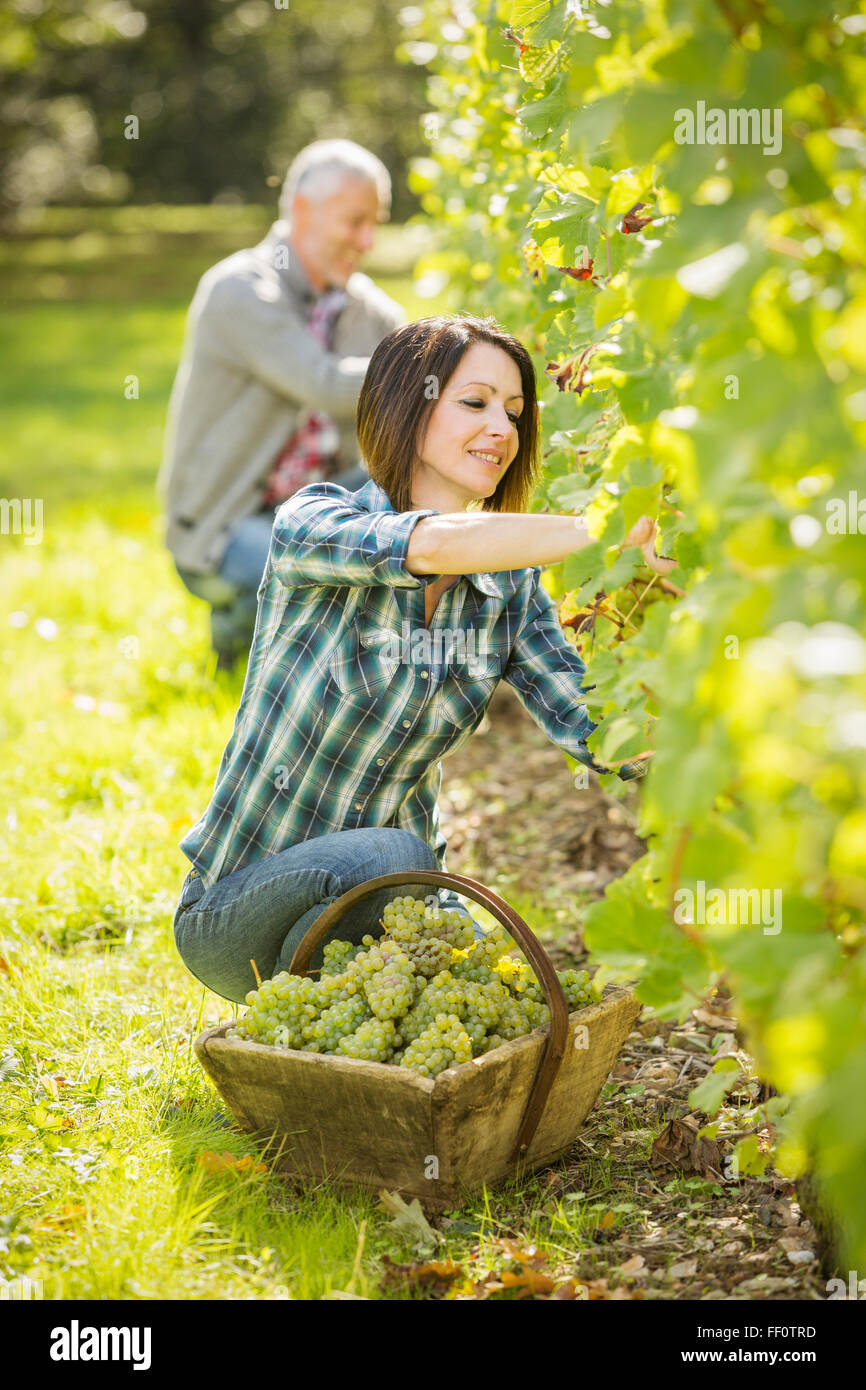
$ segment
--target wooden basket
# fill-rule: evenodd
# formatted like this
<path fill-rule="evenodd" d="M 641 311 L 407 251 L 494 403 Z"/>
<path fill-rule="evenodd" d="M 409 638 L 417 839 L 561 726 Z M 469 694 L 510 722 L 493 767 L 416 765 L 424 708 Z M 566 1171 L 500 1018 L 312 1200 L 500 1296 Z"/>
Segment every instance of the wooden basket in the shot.
<path fill-rule="evenodd" d="M 297 1181 L 326 1179 L 417 1196 L 431 1209 L 455 1209 L 484 1183 L 491 1185 L 550 1162 L 568 1148 L 591 1109 L 642 1006 L 628 990 L 610 986 L 601 1001 L 570 1014 L 561 985 L 542 945 L 516 912 L 494 892 L 467 876 L 433 871 L 405 871 L 382 875 L 344 893 L 321 914 L 297 947 L 290 966 L 292 974 L 305 974 L 315 946 L 329 935 L 346 909 L 383 888 L 419 883 L 448 887 L 486 907 L 522 948 L 544 989 L 550 1013 L 550 1024 L 429 1079 L 407 1068 L 345 1057 L 277 1048 L 233 1036 L 234 1022 L 204 1031 L 195 1042 L 196 1054 L 238 1123 L 268 1145 L 268 1155 L 278 1170 Z"/>

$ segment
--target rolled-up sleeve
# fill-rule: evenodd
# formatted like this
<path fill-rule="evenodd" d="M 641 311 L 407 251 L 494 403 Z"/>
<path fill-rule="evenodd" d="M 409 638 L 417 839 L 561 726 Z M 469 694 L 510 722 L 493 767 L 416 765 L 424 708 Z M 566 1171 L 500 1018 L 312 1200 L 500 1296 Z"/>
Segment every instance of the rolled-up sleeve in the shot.
<path fill-rule="evenodd" d="M 540 582 L 540 572 L 538 568 L 526 618 L 521 625 L 508 662 L 503 671 L 503 677 L 515 690 L 525 707 L 548 738 L 585 766 L 599 773 L 610 773 L 617 770 L 600 765 L 586 747 L 586 739 L 598 726 L 589 716 L 579 697 L 586 692 L 583 684 L 586 671 L 584 663 L 564 636 L 555 603 Z M 623 781 L 643 774 L 632 763 L 618 772 Z"/>
<path fill-rule="evenodd" d="M 352 493 L 336 484 L 320 483 L 302 489 L 280 507 L 275 515 L 269 560 L 273 574 L 287 587 L 306 585 L 385 585 L 400 588 L 424 588 L 435 575 L 413 575 L 404 567 L 412 529 L 422 518 L 440 514 L 433 509 L 404 512 L 382 511 L 371 512 L 357 506 Z"/>

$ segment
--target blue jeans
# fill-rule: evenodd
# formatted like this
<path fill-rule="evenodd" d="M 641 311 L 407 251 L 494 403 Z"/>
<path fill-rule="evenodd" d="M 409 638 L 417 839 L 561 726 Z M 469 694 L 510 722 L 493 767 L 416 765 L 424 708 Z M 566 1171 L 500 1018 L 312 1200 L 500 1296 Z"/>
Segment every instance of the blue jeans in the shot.
<path fill-rule="evenodd" d="M 176 566 L 178 574 L 188 590 L 211 605 L 211 637 L 214 650 L 232 660 L 248 653 L 254 632 L 257 610 L 257 594 L 269 552 L 275 511 L 267 511 L 249 515 L 240 522 L 233 532 L 216 574 L 202 575 Z M 360 464 L 333 478 L 339 485 L 356 491 L 370 479 L 366 467 Z"/>
<path fill-rule="evenodd" d="M 174 936 L 179 953 L 190 972 L 212 991 L 239 1004 L 256 984 L 251 963 L 254 959 L 262 980 L 289 968 L 296 946 L 326 907 L 349 889 L 386 873 L 439 868 L 431 846 L 412 833 L 398 828 L 373 827 L 341 831 L 304 841 L 225 876 L 206 890 L 197 870 L 191 868 L 184 881 L 174 919 Z M 382 936 L 381 915 L 386 903 L 397 894 L 423 898 L 438 891 L 433 886 L 409 882 L 405 885 L 383 889 L 345 911 L 325 940 L 338 939 L 360 944 L 363 935 Z M 448 890 L 440 889 L 444 906 L 467 910 Z M 309 969 L 322 966 L 322 941 L 313 953 Z M 476 937 L 483 934 L 475 923 Z"/>

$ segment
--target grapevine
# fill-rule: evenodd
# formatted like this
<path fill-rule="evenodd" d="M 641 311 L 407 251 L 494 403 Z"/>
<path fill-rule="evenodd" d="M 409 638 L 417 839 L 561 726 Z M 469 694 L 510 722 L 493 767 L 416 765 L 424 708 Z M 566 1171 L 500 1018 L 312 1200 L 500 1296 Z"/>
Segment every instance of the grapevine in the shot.
<path fill-rule="evenodd" d="M 403 11 L 407 45 L 432 44 L 430 147 L 410 181 L 440 237 L 417 271 L 442 275 L 449 309 L 493 317 L 531 349 L 542 394 L 544 475 L 531 509 L 583 515 L 594 541 L 542 575 L 570 642 L 586 664 L 585 707 L 598 726 L 586 744 L 603 766 L 644 761 L 639 827 L 648 851 L 586 911 L 583 937 L 610 979 L 626 979 L 661 1016 L 681 1019 L 721 983 L 763 1077 L 792 1102 L 767 1108 L 779 1135 L 772 1163 L 787 1177 L 811 1174 L 839 1220 L 849 1268 L 866 1261 L 866 1128 L 851 1124 L 852 1106 L 866 1085 L 866 750 L 862 714 L 866 690 L 863 447 L 866 442 L 866 177 L 864 19 L 858 8 L 789 1 L 768 6 L 717 0 L 503 1 L 459 9 L 447 0 Z M 772 117 L 774 137 L 712 141 L 676 128 L 699 108 Z M 725 897 L 739 889 L 778 900 L 780 912 L 699 917 L 689 906 L 703 890 Z M 678 564 L 670 578 L 656 578 L 623 540 L 640 516 L 659 517 L 659 550 Z M 716 1070 L 691 1102 L 715 1113 Z M 626 794 L 613 777 L 604 790 Z"/>

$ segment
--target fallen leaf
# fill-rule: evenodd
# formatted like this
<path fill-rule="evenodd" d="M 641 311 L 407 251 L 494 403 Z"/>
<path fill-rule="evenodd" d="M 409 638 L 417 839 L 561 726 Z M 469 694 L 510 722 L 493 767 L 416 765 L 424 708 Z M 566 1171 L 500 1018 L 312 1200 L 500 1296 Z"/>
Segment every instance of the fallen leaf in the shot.
<path fill-rule="evenodd" d="M 688 1259 L 674 1263 L 670 1268 L 668 1272 L 673 1279 L 682 1278 L 694 1276 L 697 1272 L 697 1259 Z"/>
<path fill-rule="evenodd" d="M 379 1194 L 380 1200 L 393 1219 L 389 1224 L 402 1233 L 411 1236 L 417 1243 L 436 1244 L 442 1240 L 442 1235 L 430 1226 L 425 1216 L 419 1200 L 416 1196 L 409 1205 L 399 1193 L 380 1189 Z"/>
<path fill-rule="evenodd" d="M 692 1016 L 700 1022 L 722 1032 L 734 1032 L 737 1025 L 736 1020 L 725 1015 L 717 1014 L 710 1010 L 702 1008 L 697 1008 L 692 1011 Z"/>
<path fill-rule="evenodd" d="M 445 1285 L 466 1275 L 461 1265 L 450 1259 L 400 1263 L 394 1261 L 386 1255 L 381 1258 L 385 1268 L 385 1283 L 417 1282 L 424 1284 L 440 1284 Z"/>
<path fill-rule="evenodd" d="M 515 1245 L 509 1238 L 500 1238 L 498 1243 L 512 1259 L 524 1266 L 531 1266 L 536 1268 L 548 1262 L 547 1255 L 539 1251 L 534 1245 L 530 1245 L 526 1250 Z"/>
<path fill-rule="evenodd" d="M 236 1172 L 243 1173 L 251 1170 L 254 1174 L 262 1174 L 268 1172 L 265 1163 L 256 1162 L 249 1154 L 240 1158 L 226 1151 L 219 1155 L 214 1151 L 204 1151 L 197 1156 L 197 1164 L 209 1174 L 219 1174 L 229 1172 Z"/>
<path fill-rule="evenodd" d="M 608 1229 L 615 1223 L 615 1214 L 609 1210 L 604 1216 L 599 1223 L 599 1227 L 602 1229 Z"/>
<path fill-rule="evenodd" d="M 65 1204 L 60 1212 L 47 1215 L 33 1226 L 33 1231 L 45 1234 L 55 1234 L 68 1230 L 69 1226 L 86 1214 L 87 1210 L 86 1206 L 77 1204 Z"/>
<path fill-rule="evenodd" d="M 629 1275 L 632 1275 L 644 1270 L 646 1266 L 643 1256 L 636 1254 L 619 1267 L 621 1273 Z"/>
<path fill-rule="evenodd" d="M 697 1137 L 702 1124 L 694 1114 L 671 1120 L 666 1127 L 653 1143 L 650 1162 L 653 1167 L 669 1164 L 685 1172 L 694 1172 L 706 1177 L 722 1181 L 720 1153 L 716 1141 L 708 1136 Z"/>
<path fill-rule="evenodd" d="M 550 1299 L 558 1301 L 569 1300 L 578 1300 L 577 1286 L 573 1279 L 567 1279 L 558 1285 L 554 1291 L 550 1294 Z"/>
<path fill-rule="evenodd" d="M 651 1062 L 644 1067 L 637 1079 L 645 1083 L 659 1087 L 675 1083 L 679 1075 L 679 1068 L 668 1062 L 661 1060 Z"/>
<path fill-rule="evenodd" d="M 501 1287 L 508 1288 L 524 1288 L 528 1291 L 534 1293 L 550 1294 L 557 1287 L 558 1281 L 546 1274 L 525 1265 L 520 1273 L 505 1271 L 500 1274 Z"/>

